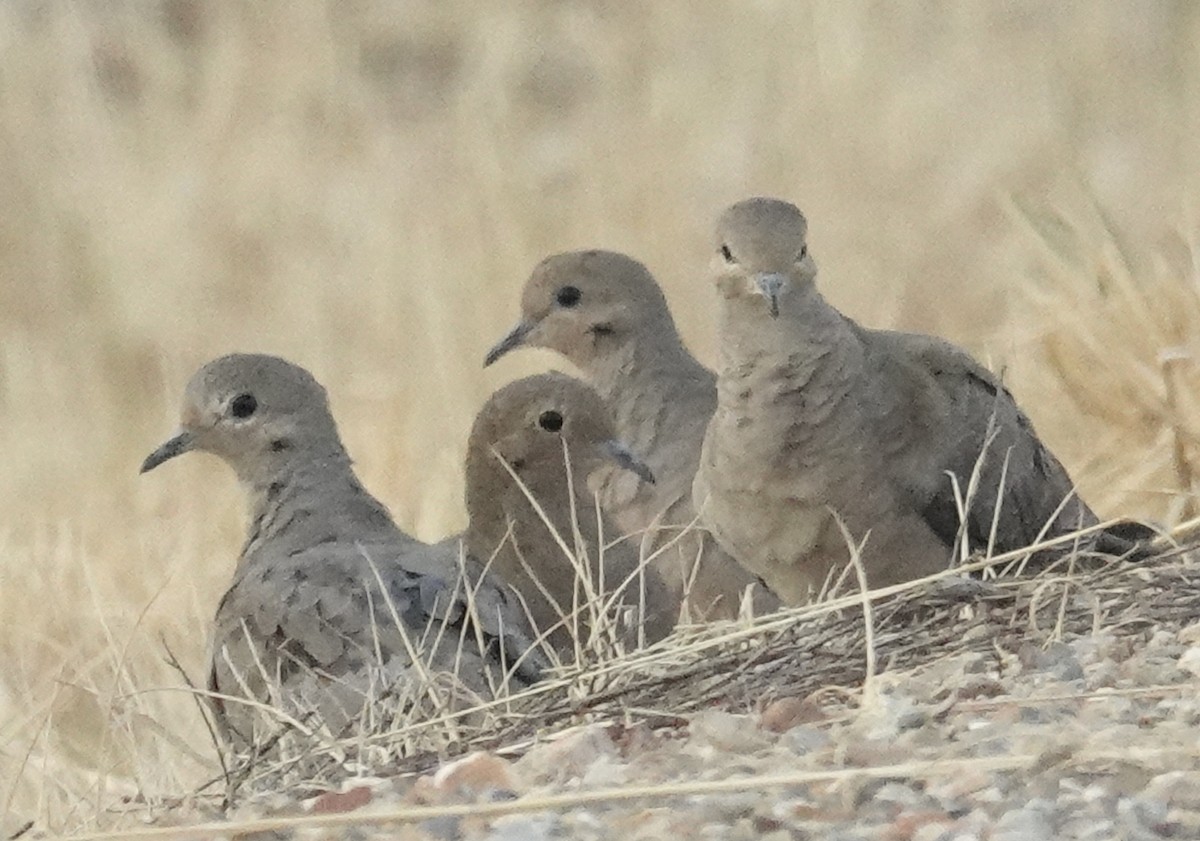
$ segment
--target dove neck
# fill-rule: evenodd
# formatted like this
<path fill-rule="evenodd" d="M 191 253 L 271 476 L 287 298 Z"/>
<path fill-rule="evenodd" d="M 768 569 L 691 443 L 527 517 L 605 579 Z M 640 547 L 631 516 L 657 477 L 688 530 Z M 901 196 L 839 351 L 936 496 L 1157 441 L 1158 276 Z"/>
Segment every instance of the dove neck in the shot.
<path fill-rule="evenodd" d="M 766 301 L 758 296 L 729 299 L 722 311 L 719 336 L 721 360 L 718 381 L 718 401 L 726 416 L 764 419 L 770 415 L 780 427 L 821 427 L 828 434 L 841 435 L 845 424 L 822 425 L 815 420 L 843 410 L 862 365 L 863 348 L 851 322 L 824 300 L 814 287 L 792 289 L 780 302 L 779 316 L 771 317 Z M 751 428 L 729 430 L 729 435 L 755 437 Z"/>
<path fill-rule="evenodd" d="M 540 565 L 535 560 L 552 552 L 556 564 L 568 564 L 554 538 L 555 531 L 569 547 L 574 547 L 573 524 L 577 523 L 590 554 L 595 555 L 595 502 L 587 484 L 586 472 L 573 461 L 569 480 L 565 462 L 539 465 L 537 470 L 518 473 L 525 488 L 493 457 L 488 465 L 468 465 L 467 507 L 469 512 L 468 545 L 473 555 L 484 560 L 495 555 L 497 571 L 505 578 L 528 576 L 518 554 L 536 569 Z"/>
<path fill-rule="evenodd" d="M 271 542 L 297 551 L 330 539 L 358 540 L 393 531 L 395 527 L 389 513 L 362 485 L 353 471 L 351 459 L 339 443 L 317 452 L 306 451 L 303 458 L 294 457 L 282 459 L 252 475 L 242 475 L 242 481 L 248 490 L 250 526 L 242 557 L 249 556 L 260 543 Z"/>
<path fill-rule="evenodd" d="M 353 473 L 351 459 L 340 442 L 335 439 L 324 441 L 299 440 L 282 438 L 273 442 L 268 450 L 258 453 L 257 457 L 240 459 L 235 468 L 239 479 L 253 500 L 266 494 L 271 486 L 279 485 L 300 487 L 327 482 L 343 475 Z"/>
<path fill-rule="evenodd" d="M 678 389 L 711 389 L 711 373 L 696 360 L 684 345 L 673 324 L 667 323 L 654 330 L 644 330 L 638 338 L 627 342 L 618 350 L 586 367 L 589 381 L 605 401 L 617 413 L 618 430 L 622 437 L 628 436 L 632 430 L 626 429 L 621 415 L 630 413 L 638 417 L 657 415 L 662 405 L 679 396 Z M 663 388 L 663 383 L 671 383 L 671 392 Z"/>
<path fill-rule="evenodd" d="M 767 301 L 758 295 L 727 298 L 721 310 L 718 331 L 722 370 L 742 365 L 762 357 L 785 359 L 792 365 L 805 360 L 827 359 L 841 334 L 850 329 L 847 320 L 828 303 L 811 282 L 797 287 L 781 298 L 779 315 L 773 317 L 769 311 Z"/>

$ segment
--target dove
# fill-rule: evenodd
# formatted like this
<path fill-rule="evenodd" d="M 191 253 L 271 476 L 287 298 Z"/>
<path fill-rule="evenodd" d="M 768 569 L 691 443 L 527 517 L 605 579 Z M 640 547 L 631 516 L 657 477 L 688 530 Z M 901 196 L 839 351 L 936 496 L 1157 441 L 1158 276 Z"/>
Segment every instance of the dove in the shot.
<path fill-rule="evenodd" d="M 794 205 L 776 198 L 751 198 L 729 207 L 718 219 L 711 274 L 719 305 L 717 408 L 707 428 L 693 488 L 693 503 L 722 546 L 789 603 L 802 603 L 820 589 L 830 572 L 849 560 L 848 542 L 857 545 L 870 587 L 899 583 L 945 569 L 963 537 L 971 548 L 1005 552 L 1097 524 L 1099 519 L 1079 496 L 1067 470 L 1039 438 L 1032 424 L 1000 379 L 957 346 L 936 337 L 862 327 L 829 304 L 815 285 L 816 264 L 808 248 L 806 219 Z M 1093 547 L 1130 548 L 1127 540 L 1102 532 Z M 956 498 L 967 499 L 966 518 L 961 518 Z"/>
<path fill-rule="evenodd" d="M 573 659 L 608 625 L 594 620 L 599 614 L 617 615 L 620 640 L 628 647 L 656 642 L 672 630 L 680 607 L 653 567 L 641 563 L 637 545 L 621 536 L 599 511 L 587 479 L 609 463 L 650 485 L 655 477 L 641 460 L 616 436 L 605 405 L 595 391 L 574 377 L 554 372 L 517 380 L 498 390 L 479 411 L 470 433 L 465 467 L 468 525 L 464 539 L 472 556 L 487 565 L 521 594 L 536 630 L 547 635 L 555 649 Z"/>
<path fill-rule="evenodd" d="M 431 547 L 402 532 L 384 506 L 361 485 L 342 442 L 323 387 L 305 369 L 274 356 L 233 353 L 205 364 L 186 384 L 179 430 L 145 459 L 140 471 L 146 473 L 187 452 L 215 454 L 233 469 L 248 499 L 249 527 L 230 586 L 217 607 L 211 639 L 208 689 L 227 740 L 240 745 L 255 744 L 271 728 L 252 701 L 273 704 L 284 719 L 315 711 L 334 734 L 349 723 L 378 690 L 409 697 L 425 691 L 431 673 L 457 673 L 461 688 L 444 694 L 442 705 L 468 704 L 507 688 L 519 688 L 536 681 L 545 662 L 518 605 L 504 587 L 462 557 L 453 541 Z"/>
<path fill-rule="evenodd" d="M 617 434 L 644 458 L 658 480 L 653 484 L 638 481 L 632 473 L 611 467 L 601 469 L 596 492 L 604 511 L 623 532 L 643 537 L 643 549 L 676 597 L 685 602 L 690 619 L 735 618 L 747 592 L 752 596 L 756 614 L 778 608 L 778 600 L 754 577 L 718 547 L 703 529 L 697 528 L 690 494 L 705 431 L 716 406 L 716 376 L 695 359 L 684 345 L 659 284 L 643 264 L 627 255 L 603 250 L 583 250 L 552 255 L 539 262 L 528 279 L 521 295 L 521 316 L 516 325 L 486 354 L 486 366 L 521 346 L 553 349 L 575 365 L 598 391 L 614 415 Z"/>

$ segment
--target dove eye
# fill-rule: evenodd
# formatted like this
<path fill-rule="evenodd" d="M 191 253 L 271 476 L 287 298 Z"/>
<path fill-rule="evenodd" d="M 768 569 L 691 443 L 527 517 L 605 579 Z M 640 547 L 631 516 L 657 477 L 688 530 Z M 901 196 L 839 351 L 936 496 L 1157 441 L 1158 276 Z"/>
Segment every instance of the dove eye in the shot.
<path fill-rule="evenodd" d="M 544 430 L 551 432 L 558 432 L 563 427 L 563 416 L 558 412 L 553 410 L 549 410 L 542 413 L 538 419 L 538 425 Z"/>
<path fill-rule="evenodd" d="M 807 256 L 808 252 L 807 245 L 803 245 L 796 258 L 796 262 L 803 260 Z"/>
<path fill-rule="evenodd" d="M 245 392 L 234 397 L 230 404 L 229 410 L 232 417 L 239 419 L 244 419 L 250 417 L 257 410 L 258 404 L 256 398 L 251 394 Z"/>
<path fill-rule="evenodd" d="M 555 297 L 558 304 L 563 307 L 570 308 L 578 304 L 582 297 L 581 291 L 575 286 L 568 285 L 560 288 L 557 292 Z"/>
<path fill-rule="evenodd" d="M 728 246 L 723 244 L 718 251 L 727 263 L 732 263 L 736 262 L 731 251 Z"/>

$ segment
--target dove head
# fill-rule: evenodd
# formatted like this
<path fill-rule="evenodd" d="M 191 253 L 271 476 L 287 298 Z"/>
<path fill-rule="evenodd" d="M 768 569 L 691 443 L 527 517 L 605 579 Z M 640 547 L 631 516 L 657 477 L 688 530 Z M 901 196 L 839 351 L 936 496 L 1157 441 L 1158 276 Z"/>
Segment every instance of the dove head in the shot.
<path fill-rule="evenodd" d="M 485 367 L 518 347 L 540 347 L 556 351 L 584 370 L 589 371 L 607 356 L 632 342 L 649 340 L 676 332 L 665 299 L 656 281 L 643 264 L 625 255 L 601 249 L 561 253 L 548 257 L 536 266 L 526 283 L 522 295 L 520 321 L 486 354 Z"/>
<path fill-rule="evenodd" d="M 721 214 L 716 225 L 716 253 L 713 259 L 713 269 L 717 287 L 725 299 L 759 301 L 764 313 L 776 318 L 789 300 L 812 286 L 816 273 L 816 266 L 808 252 L 806 219 L 796 206 L 782 200 L 770 198 L 751 198 L 732 205 Z"/>
<path fill-rule="evenodd" d="M 179 430 L 143 461 L 141 472 L 149 471 L 170 459 L 189 451 L 204 451 L 218 456 L 227 462 L 242 480 L 253 484 L 265 482 L 301 452 L 307 457 L 345 457 L 323 387 L 304 369 L 277 357 L 253 354 L 231 354 L 208 363 L 193 375 L 185 389 Z"/>
<path fill-rule="evenodd" d="M 512 481 L 501 460 L 507 464 L 535 495 L 548 485 L 556 486 L 565 480 L 564 443 L 574 471 L 584 478 L 606 463 L 614 463 L 637 474 L 645 481 L 654 482 L 650 470 L 626 445 L 617 439 L 606 407 L 596 391 L 579 380 L 561 373 L 552 372 L 515 381 L 494 393 L 477 416 L 468 440 L 467 475 L 467 508 L 473 510 L 476 495 L 492 497 L 498 489 L 491 484 L 496 481 L 506 485 Z"/>

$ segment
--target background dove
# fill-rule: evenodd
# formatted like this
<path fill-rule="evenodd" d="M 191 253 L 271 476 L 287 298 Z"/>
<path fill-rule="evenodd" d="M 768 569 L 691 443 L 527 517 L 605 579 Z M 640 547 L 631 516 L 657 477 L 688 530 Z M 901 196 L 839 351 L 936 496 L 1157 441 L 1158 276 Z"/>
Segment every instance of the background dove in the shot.
<path fill-rule="evenodd" d="M 655 642 L 672 630 L 679 606 L 652 567 L 640 564 L 636 543 L 625 539 L 600 516 L 586 479 L 600 467 L 612 463 L 644 482 L 653 482 L 652 474 L 615 435 L 606 407 L 594 390 L 574 378 L 555 372 L 515 381 L 496 392 L 477 415 L 469 439 L 466 466 L 468 525 L 466 540 L 472 555 L 492 568 L 523 595 L 537 629 L 551 632 L 550 640 L 561 653 L 587 643 L 590 632 L 601 627 L 591 617 L 607 603 L 621 604 L 632 617 L 625 623 L 624 642 Z"/>

